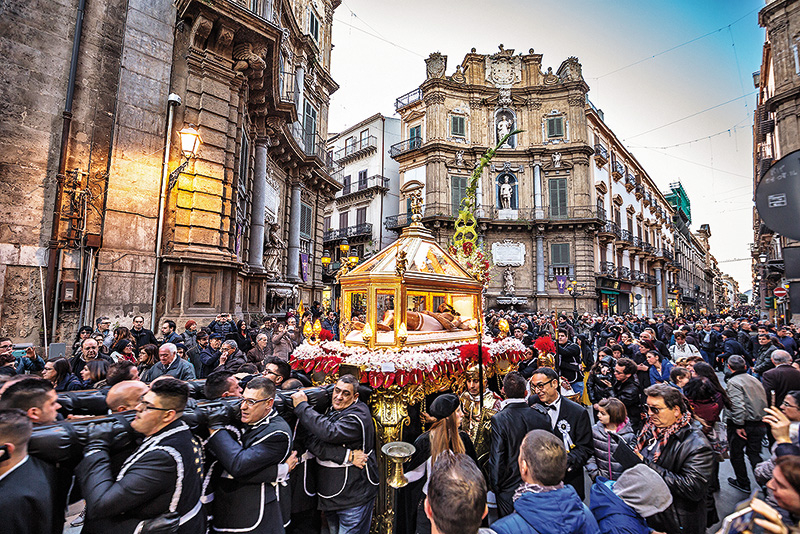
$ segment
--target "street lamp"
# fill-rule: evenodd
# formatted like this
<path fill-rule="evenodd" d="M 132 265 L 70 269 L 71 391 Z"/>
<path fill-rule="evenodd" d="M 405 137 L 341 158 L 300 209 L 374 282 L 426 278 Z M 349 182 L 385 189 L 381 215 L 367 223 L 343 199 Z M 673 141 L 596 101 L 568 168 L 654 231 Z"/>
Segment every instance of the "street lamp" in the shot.
<path fill-rule="evenodd" d="M 350 247 L 346 238 L 339 244 L 340 256 L 340 267 L 335 271 L 334 294 L 334 301 L 338 301 L 339 293 L 338 287 L 340 277 L 348 272 L 357 265 L 360 259 L 356 249 Z M 330 266 L 332 262 L 332 258 L 329 251 L 325 250 L 321 258 L 321 262 L 325 271 L 329 272 Z"/>
<path fill-rule="evenodd" d="M 574 317 L 576 320 L 578 316 L 577 303 L 577 298 L 583 295 L 582 291 L 584 288 L 578 286 L 576 281 L 571 281 L 568 290 L 569 293 L 573 298 L 574 307 L 573 312 Z"/>
<path fill-rule="evenodd" d="M 171 190 L 175 185 L 179 176 L 185 169 L 191 158 L 196 157 L 202 140 L 199 132 L 194 125 L 186 125 L 178 132 L 181 139 L 181 148 L 185 161 L 169 174 L 168 190 Z"/>

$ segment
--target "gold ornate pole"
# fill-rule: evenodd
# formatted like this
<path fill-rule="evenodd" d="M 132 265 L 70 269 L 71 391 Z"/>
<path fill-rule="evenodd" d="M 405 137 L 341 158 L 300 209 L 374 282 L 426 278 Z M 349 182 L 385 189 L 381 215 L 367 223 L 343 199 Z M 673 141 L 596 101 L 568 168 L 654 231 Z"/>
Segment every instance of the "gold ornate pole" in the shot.
<path fill-rule="evenodd" d="M 373 527 L 379 534 L 390 534 L 394 533 L 396 490 L 388 485 L 390 466 L 390 462 L 379 452 L 385 444 L 401 440 L 403 426 L 409 423 L 408 411 L 407 407 L 415 395 L 410 392 L 420 390 L 420 386 L 412 386 L 416 389 L 406 389 L 393 385 L 386 389 L 382 388 L 376 390 L 371 399 L 373 414 L 377 429 L 375 450 L 378 458 L 381 481 Z"/>

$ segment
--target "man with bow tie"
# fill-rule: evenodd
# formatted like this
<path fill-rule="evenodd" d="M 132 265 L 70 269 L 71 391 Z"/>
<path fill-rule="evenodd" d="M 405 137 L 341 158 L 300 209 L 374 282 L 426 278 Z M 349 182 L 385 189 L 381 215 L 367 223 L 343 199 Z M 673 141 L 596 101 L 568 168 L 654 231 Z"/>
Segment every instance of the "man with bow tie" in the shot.
<path fill-rule="evenodd" d="M 530 380 L 532 394 L 528 401 L 530 405 L 538 403 L 544 405 L 551 422 L 554 434 L 562 440 L 567 451 L 567 470 L 564 478 L 564 482 L 573 486 L 582 500 L 585 496 L 585 484 L 583 470 L 584 466 L 592 454 L 592 433 L 590 419 L 587 411 L 578 404 L 560 395 L 559 375 L 551 368 L 543 367 L 536 370 Z"/>

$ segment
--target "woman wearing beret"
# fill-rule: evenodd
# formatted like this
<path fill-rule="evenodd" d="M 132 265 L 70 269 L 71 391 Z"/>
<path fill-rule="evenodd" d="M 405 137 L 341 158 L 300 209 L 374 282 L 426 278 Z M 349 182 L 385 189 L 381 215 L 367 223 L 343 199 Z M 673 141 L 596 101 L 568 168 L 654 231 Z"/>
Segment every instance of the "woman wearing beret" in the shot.
<path fill-rule="evenodd" d="M 409 485 L 401 490 L 406 500 L 404 518 L 398 523 L 405 524 L 404 530 L 398 524 L 398 532 L 425 534 L 431 534 L 431 525 L 423 509 L 432 464 L 441 453 L 448 450 L 454 453 L 465 453 L 477 463 L 477 458 L 473 444 L 467 433 L 459 430 L 463 414 L 458 397 L 450 392 L 437 397 L 429 407 L 428 414 L 436 420 L 428 430 L 420 435 L 414 442 L 416 450 L 405 470 Z"/>

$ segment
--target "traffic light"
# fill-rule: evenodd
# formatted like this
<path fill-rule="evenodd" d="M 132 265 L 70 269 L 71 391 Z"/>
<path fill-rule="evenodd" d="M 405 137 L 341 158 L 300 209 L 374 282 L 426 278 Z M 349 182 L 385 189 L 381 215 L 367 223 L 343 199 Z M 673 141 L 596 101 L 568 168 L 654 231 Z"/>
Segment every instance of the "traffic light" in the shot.
<path fill-rule="evenodd" d="M 764 301 L 764 305 L 766 309 L 774 309 L 775 307 L 775 297 L 767 296 L 769 297 L 765 297 Z"/>

